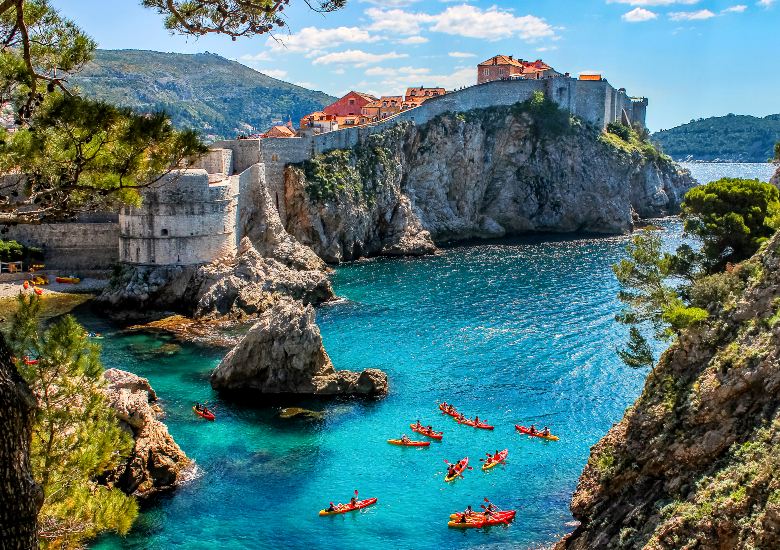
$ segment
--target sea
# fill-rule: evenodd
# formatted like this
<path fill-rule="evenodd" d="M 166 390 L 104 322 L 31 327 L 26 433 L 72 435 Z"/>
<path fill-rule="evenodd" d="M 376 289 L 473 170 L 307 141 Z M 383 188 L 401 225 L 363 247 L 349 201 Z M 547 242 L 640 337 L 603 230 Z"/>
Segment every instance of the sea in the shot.
<path fill-rule="evenodd" d="M 174 491 L 145 502 L 137 522 L 128 536 L 104 536 L 91 544 L 94 549 L 397 548 L 407 549 L 546 548 L 576 525 L 569 509 L 570 499 L 592 447 L 620 417 L 641 391 L 647 372 L 624 367 L 614 351 L 626 340 L 627 330 L 613 319 L 620 309 L 611 265 L 623 258 L 628 236 L 538 235 L 497 241 L 471 242 L 445 248 L 439 256 L 409 259 L 372 259 L 338 266 L 332 278 L 339 301 L 320 307 L 317 316 L 326 349 L 337 369 L 380 368 L 389 374 L 390 394 L 380 401 L 299 399 L 287 404 L 324 412 L 322 420 L 281 419 L 282 404 L 260 399 L 238 402 L 224 399 L 210 389 L 208 378 L 224 351 L 180 344 L 159 335 L 116 333 L 105 321 L 85 311 L 78 315 L 88 329 L 105 333 L 102 356 L 105 366 L 125 369 L 148 378 L 158 394 L 170 432 L 196 466 L 189 479 Z M 447 528 L 448 515 L 469 505 L 478 509 L 486 500 L 519 513 L 511 525 L 466 531 Z M 691 163 L 686 165 L 701 184 L 725 176 L 769 179 L 772 165 Z M 443 440 L 424 448 L 400 448 L 386 442 L 403 434 L 417 438 L 408 425 L 418 420 L 444 432 Z M 358 512 L 325 518 L 317 514 L 331 502 L 347 502 L 357 491 L 360 498 L 377 497 L 377 504 Z M 437 409 L 442 400 L 453 404 L 467 416 L 488 420 L 495 430 L 479 430 L 458 424 Z M 548 426 L 560 441 L 547 441 L 518 434 L 515 424 Z M 472 468 L 452 484 L 443 481 L 447 464 L 468 456 Z M 680 220 L 668 218 L 657 221 L 671 247 L 682 238 Z M 480 459 L 502 448 L 510 451 L 505 464 L 482 472 Z M 218 418 L 212 423 L 193 415 L 195 401 L 210 403 Z"/>

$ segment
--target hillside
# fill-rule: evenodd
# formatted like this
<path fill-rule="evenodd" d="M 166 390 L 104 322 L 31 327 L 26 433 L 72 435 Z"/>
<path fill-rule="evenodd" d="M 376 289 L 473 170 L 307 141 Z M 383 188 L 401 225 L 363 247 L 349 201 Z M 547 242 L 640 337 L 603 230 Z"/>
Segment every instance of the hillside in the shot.
<path fill-rule="evenodd" d="M 713 300 L 709 309 L 711 318 L 700 326 L 691 328 L 666 351 L 648 377 L 641 397 L 592 449 L 570 508 L 581 525 L 557 546 L 557 550 L 628 549 L 698 549 L 703 550 L 780 548 L 780 356 L 780 234 L 776 234 L 755 257 L 717 279 L 724 304 Z"/>
<path fill-rule="evenodd" d="M 676 160 L 727 161 L 744 162 L 765 162 L 772 157 L 774 144 L 780 140 L 780 113 L 761 118 L 751 116 L 730 114 L 725 116 L 696 120 L 680 126 L 653 134 L 652 139 L 660 144 L 664 151 Z"/>
<path fill-rule="evenodd" d="M 210 53 L 194 54 L 167 53 L 138 50 L 98 50 L 94 60 L 72 80 L 86 95 L 146 111 L 160 109 L 166 110 L 178 127 L 191 127 L 201 131 L 205 139 L 232 138 L 238 134 L 264 130 L 277 120 L 285 120 L 290 116 L 296 125 L 299 118 L 333 101 L 333 97 L 272 78 L 234 61 Z"/>

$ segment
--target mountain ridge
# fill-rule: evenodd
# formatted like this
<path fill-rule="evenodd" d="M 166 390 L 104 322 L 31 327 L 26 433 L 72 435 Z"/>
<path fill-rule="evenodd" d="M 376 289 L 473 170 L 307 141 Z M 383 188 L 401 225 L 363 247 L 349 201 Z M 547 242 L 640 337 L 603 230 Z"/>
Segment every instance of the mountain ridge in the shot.
<path fill-rule="evenodd" d="M 235 138 L 238 134 L 264 131 L 276 121 L 291 119 L 295 125 L 299 118 L 332 102 L 334 98 L 320 91 L 314 91 L 271 77 L 240 63 L 209 52 L 190 54 L 130 49 L 118 50 L 97 50 L 94 59 L 70 79 L 84 95 L 142 111 L 165 110 L 178 128 L 188 127 L 201 131 L 205 139 Z"/>

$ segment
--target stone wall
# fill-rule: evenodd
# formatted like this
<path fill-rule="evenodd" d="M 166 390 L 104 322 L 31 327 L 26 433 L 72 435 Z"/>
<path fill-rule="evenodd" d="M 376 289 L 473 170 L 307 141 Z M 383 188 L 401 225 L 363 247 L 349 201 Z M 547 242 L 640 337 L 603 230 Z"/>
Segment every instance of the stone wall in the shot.
<path fill-rule="evenodd" d="M 55 223 L 51 224 L 30 225 L 24 224 L 4 227 L 2 238 L 15 240 L 25 245 L 42 249 L 44 253 L 44 260 L 48 269 L 75 272 L 108 269 L 119 260 L 119 229 L 117 223 Z"/>
<path fill-rule="evenodd" d="M 218 183 L 209 184 L 209 175 L 204 169 L 189 169 L 170 174 L 144 192 L 144 201 L 140 208 L 125 206 L 120 212 L 119 256 L 122 262 L 134 264 L 167 265 L 195 265 L 209 262 L 236 251 L 237 204 L 238 184 L 235 178 L 227 178 Z"/>

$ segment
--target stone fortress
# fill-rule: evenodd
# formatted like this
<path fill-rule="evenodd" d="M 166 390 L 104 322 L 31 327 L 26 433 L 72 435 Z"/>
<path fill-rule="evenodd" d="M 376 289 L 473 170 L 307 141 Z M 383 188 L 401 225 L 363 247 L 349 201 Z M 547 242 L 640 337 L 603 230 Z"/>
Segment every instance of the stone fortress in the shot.
<path fill-rule="evenodd" d="M 235 252 L 244 233 L 244 226 L 254 189 L 262 186 L 267 189 L 283 223 L 286 219 L 284 208 L 284 170 L 287 165 L 302 162 L 326 151 L 353 147 L 372 134 L 378 133 L 397 123 L 407 121 L 422 125 L 441 114 L 510 105 L 529 99 L 537 91 L 580 118 L 602 129 L 615 120 L 645 125 L 647 99 L 629 97 L 623 89 L 616 89 L 603 79 L 584 80 L 561 75 L 552 78 L 497 80 L 469 87 L 429 99 L 419 106 L 374 123 L 304 137 L 225 140 L 212 144 L 210 152 L 186 169 L 169 174 L 144 192 L 144 201 L 141 207 L 124 206 L 120 211 L 118 220 L 99 224 L 79 224 L 79 238 L 69 239 L 74 224 L 51 231 L 42 226 L 16 226 L 5 236 L 24 243 L 44 247 L 48 268 L 74 272 L 107 269 L 114 263 L 157 266 L 205 264 Z M 94 238 L 89 237 L 90 225 L 95 229 Z M 69 246 L 61 246 L 62 237 L 69 241 Z"/>

